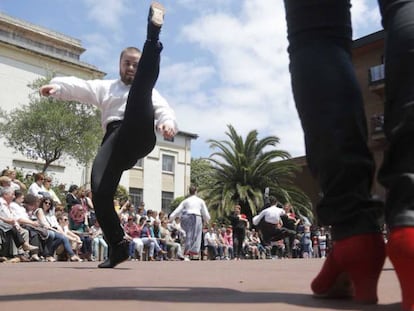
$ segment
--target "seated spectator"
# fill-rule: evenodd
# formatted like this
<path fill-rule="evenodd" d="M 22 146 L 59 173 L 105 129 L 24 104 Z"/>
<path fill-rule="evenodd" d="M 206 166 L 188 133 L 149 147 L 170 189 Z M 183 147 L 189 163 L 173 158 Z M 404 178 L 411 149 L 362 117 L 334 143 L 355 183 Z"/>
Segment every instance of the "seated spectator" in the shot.
<path fill-rule="evenodd" d="M 149 220 L 151 225 L 153 225 L 154 221 L 156 218 L 156 212 L 150 209 L 148 209 L 146 215 L 147 220 Z"/>
<path fill-rule="evenodd" d="M 67 234 L 60 224 L 55 214 L 55 209 L 53 200 L 50 198 L 45 197 L 40 200 L 40 207 L 42 208 L 47 222 L 52 229 L 65 236 L 71 243 L 72 250 L 75 252 L 78 250 L 78 246 L 81 245 L 79 242 L 80 239 L 73 239 L 73 235 Z"/>
<path fill-rule="evenodd" d="M 69 229 L 76 233 L 80 237 L 82 242 L 81 253 L 82 253 L 81 257 L 89 261 L 92 261 L 92 240 L 89 231 L 89 227 L 86 222 L 87 222 L 87 215 L 85 209 L 79 204 L 75 204 L 77 205 L 73 205 L 69 214 Z"/>
<path fill-rule="evenodd" d="M 79 187 L 76 185 L 71 185 L 69 188 L 65 198 L 66 204 L 66 212 L 70 213 L 71 209 L 73 205 L 81 205 L 80 199 L 79 199 L 78 195 L 78 191 Z"/>
<path fill-rule="evenodd" d="M 156 219 L 155 219 L 152 226 L 152 231 L 153 235 L 156 239 L 162 250 L 166 251 L 166 254 L 163 255 L 159 258 L 162 259 L 168 259 L 167 254 L 167 247 L 165 239 L 161 236 L 161 224 L 160 220 Z"/>
<path fill-rule="evenodd" d="M 130 252 L 129 254 L 131 259 L 135 258 L 135 251 L 137 252 L 140 260 L 143 260 L 143 254 L 144 244 L 140 237 L 141 233 L 141 227 L 134 220 L 134 215 L 133 217 L 132 215 L 128 217 L 127 222 L 123 226 L 126 236 L 127 239 L 130 240 Z M 142 221 L 145 221 L 145 218 L 143 218 Z M 143 226 L 143 223 L 141 223 L 141 226 Z"/>
<path fill-rule="evenodd" d="M 54 205 L 61 204 L 61 200 L 59 198 L 56 194 L 52 187 L 52 178 L 49 176 L 45 176 L 44 182 L 43 185 L 46 191 L 49 195 L 54 204 Z"/>
<path fill-rule="evenodd" d="M 59 232 L 50 225 L 45 216 L 43 209 L 39 206 L 40 202 L 38 198 L 31 194 L 27 194 L 24 198 L 23 203 L 28 213 L 32 220 L 38 221 L 42 226 L 42 227 L 47 229 L 48 233 L 48 237 L 45 244 L 44 254 L 46 258 L 46 260 L 52 262 L 56 261 L 55 256 L 56 249 L 62 244 L 63 244 L 65 250 L 69 255 L 70 261 L 80 261 L 80 259 L 73 251 L 69 241 L 67 237 L 63 234 Z"/>
<path fill-rule="evenodd" d="M 99 248 L 102 247 L 103 252 L 102 256 L 104 261 L 105 260 L 106 260 L 108 256 L 108 245 L 104 238 L 103 232 L 101 227 L 100 226 L 98 221 L 95 221 L 94 225 L 90 226 L 90 231 L 92 240 L 93 258 L 94 259 L 98 259 L 99 257 Z"/>
<path fill-rule="evenodd" d="M 6 176 L 0 176 L 0 188 L 4 188 L 11 187 L 11 181 L 10 177 Z"/>
<path fill-rule="evenodd" d="M 136 221 L 138 224 L 141 217 L 145 217 L 146 212 L 145 209 L 145 203 L 143 202 L 141 202 L 137 209 L 136 215 L 137 219 Z"/>
<path fill-rule="evenodd" d="M 2 176 L 6 176 L 10 178 L 11 182 L 10 186 L 15 190 L 17 190 L 26 191 L 27 189 L 26 185 L 21 181 L 17 178 L 17 175 L 15 170 L 10 169 L 6 169 L 2 171 Z"/>
<path fill-rule="evenodd" d="M 15 190 L 15 196 L 14 200 L 10 203 L 10 207 L 11 211 L 17 220 L 20 226 L 29 231 L 29 243 L 37 247 L 38 247 L 39 251 L 33 252 L 31 254 L 30 261 L 42 261 L 38 255 L 43 253 L 44 241 L 48 238 L 48 234 L 46 229 L 44 228 L 36 221 L 31 220 L 26 210 L 23 205 L 24 196 L 21 190 Z"/>
<path fill-rule="evenodd" d="M 126 201 L 122 206 L 119 211 L 118 213 L 121 223 L 121 225 L 123 225 L 127 223 L 129 218 L 132 217 L 134 222 L 137 223 L 137 219 L 134 205 L 132 204 L 128 201 Z"/>
<path fill-rule="evenodd" d="M 144 226 L 141 228 L 141 232 L 140 237 L 144 245 L 148 247 L 149 251 L 149 259 L 150 261 L 154 261 L 154 251 L 155 251 L 157 255 L 158 253 L 162 254 L 166 254 L 166 251 L 162 250 L 158 242 L 154 236 L 151 225 L 151 220 L 149 219 L 143 219 L 145 222 Z"/>
<path fill-rule="evenodd" d="M 46 191 L 46 190 L 43 184 L 44 184 L 44 174 L 42 173 L 36 173 L 34 176 L 34 181 L 30 186 L 27 193 L 30 194 L 31 194 L 39 198 L 39 199 L 43 197 L 43 195 Z"/>
<path fill-rule="evenodd" d="M 257 259 L 262 258 L 266 256 L 266 250 L 264 246 L 262 245 L 261 240 L 258 233 L 255 229 L 253 229 L 250 231 L 249 242 L 250 240 L 250 245 L 256 249 L 253 252 L 252 250 L 253 259 Z M 256 250 L 257 248 L 257 252 Z"/>
<path fill-rule="evenodd" d="M 22 248 L 23 251 L 28 252 L 38 250 L 35 246 L 30 245 L 24 238 L 16 227 L 7 223 L 2 220 L 2 217 L 0 217 L 0 245 L 2 246 L 0 250 L 0 256 L 7 258 L 12 258 L 7 262 L 14 262 L 27 261 L 22 253 L 15 250 Z M 15 247 L 11 247 L 12 243 Z"/>
<path fill-rule="evenodd" d="M 168 228 L 168 220 L 164 219 L 165 220 L 161 220 L 161 223 L 160 234 L 166 246 L 166 249 L 169 255 L 169 258 L 174 260 L 175 259 L 184 260 L 189 261 L 189 259 L 190 258 L 184 257 L 182 250 L 181 244 L 175 241 L 175 240 L 171 234 L 170 230 Z"/>
<path fill-rule="evenodd" d="M 223 257 L 223 249 L 219 244 L 217 235 L 214 230 L 214 226 L 210 226 L 208 231 L 205 233 L 204 238 L 204 246 L 207 247 L 211 259 L 219 259 Z"/>
<path fill-rule="evenodd" d="M 173 221 L 168 224 L 168 229 L 175 235 L 176 241 L 182 245 L 184 245 L 186 234 L 185 230 L 181 227 L 181 219 L 178 215 L 177 217 L 175 217 Z"/>
<path fill-rule="evenodd" d="M 60 212 L 56 214 L 56 215 L 59 225 L 62 230 L 68 238 L 71 243 L 72 247 L 72 248 L 77 255 L 79 251 L 83 244 L 81 238 L 75 233 L 71 230 L 69 228 L 69 217 L 67 213 L 65 212 Z"/>
<path fill-rule="evenodd" d="M 13 202 L 15 190 L 11 187 L 5 187 L 1 188 L 0 195 L 0 219 L 5 223 L 10 225 L 17 230 L 19 234 L 24 240 L 25 245 L 29 245 L 29 237 L 30 239 L 29 231 L 21 226 L 19 223 L 19 218 L 14 212 L 11 206 Z M 24 244 L 19 242 L 19 245 L 12 243 L 13 249 L 13 254 L 19 254 L 19 247 Z M 22 256 L 20 259 L 24 261 L 28 261 L 29 260 L 26 256 Z M 38 247 L 30 246 L 32 249 L 32 251 L 38 250 Z M 20 253 L 21 255 L 25 255 L 21 252 Z"/>
<path fill-rule="evenodd" d="M 246 256 L 247 258 L 247 256 L 251 259 L 258 259 L 259 257 L 259 252 L 258 248 L 256 244 L 253 240 L 252 238 L 252 234 L 251 230 L 246 230 L 245 242 L 244 243 L 244 248 Z"/>

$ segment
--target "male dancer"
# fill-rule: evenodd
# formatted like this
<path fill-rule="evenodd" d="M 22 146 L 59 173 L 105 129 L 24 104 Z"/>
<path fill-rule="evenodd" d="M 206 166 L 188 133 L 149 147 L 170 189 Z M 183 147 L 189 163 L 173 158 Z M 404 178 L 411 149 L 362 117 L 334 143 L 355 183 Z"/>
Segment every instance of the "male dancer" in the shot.
<path fill-rule="evenodd" d="M 91 186 L 96 215 L 109 246 L 109 255 L 107 260 L 97 266 L 100 268 L 112 268 L 128 258 L 128 243 L 124 238 L 124 233 L 113 204 L 114 195 L 123 171 L 131 168 L 138 160 L 151 152 L 155 145 L 156 139 L 154 132 L 154 118 L 158 119 L 155 127 L 167 138 L 173 137 L 177 131 L 174 113 L 165 100 L 154 88 L 159 73 L 160 55 L 163 46 L 159 41 L 159 34 L 163 24 L 165 8 L 160 4 L 154 1 L 150 7 L 148 19 L 147 38 L 142 53 L 136 48 L 130 47 L 123 50 L 120 57 L 120 79 L 114 80 L 83 80 L 73 77 L 58 77 L 51 80 L 50 84 L 40 87 L 40 94 L 44 96 L 51 96 L 63 100 L 73 100 L 98 106 L 102 113 L 102 124 L 106 134 L 92 166 Z"/>

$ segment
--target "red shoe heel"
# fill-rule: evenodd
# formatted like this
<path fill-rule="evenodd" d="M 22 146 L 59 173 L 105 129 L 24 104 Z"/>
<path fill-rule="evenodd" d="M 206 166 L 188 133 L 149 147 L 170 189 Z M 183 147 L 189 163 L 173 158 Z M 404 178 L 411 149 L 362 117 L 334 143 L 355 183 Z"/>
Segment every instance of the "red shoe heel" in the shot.
<path fill-rule="evenodd" d="M 335 242 L 332 252 L 328 256 L 320 272 L 312 282 L 311 287 L 316 297 L 327 298 L 340 298 L 351 297 L 359 303 L 374 304 L 378 301 L 377 292 L 377 287 L 378 281 L 385 259 L 385 246 L 383 236 L 379 233 L 354 236 Z"/>
<path fill-rule="evenodd" d="M 402 307 L 404 311 L 414 311 L 414 271 L 413 267 L 414 259 L 414 227 L 401 227 L 392 229 L 391 230 L 388 243 L 387 244 L 387 252 L 396 272 L 400 283 L 402 294 Z"/>

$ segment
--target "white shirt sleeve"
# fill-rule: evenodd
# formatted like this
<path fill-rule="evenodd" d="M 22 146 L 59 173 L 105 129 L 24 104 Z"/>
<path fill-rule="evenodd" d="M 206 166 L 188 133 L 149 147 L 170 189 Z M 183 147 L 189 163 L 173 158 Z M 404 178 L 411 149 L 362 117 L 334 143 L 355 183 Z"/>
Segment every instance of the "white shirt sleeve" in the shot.
<path fill-rule="evenodd" d="M 262 211 L 263 212 L 259 213 L 259 215 L 254 216 L 252 220 L 253 223 L 256 227 L 260 222 L 262 218 L 263 218 L 265 214 L 264 211 L 266 210 Z"/>
<path fill-rule="evenodd" d="M 161 96 L 159 92 L 155 89 L 153 89 L 152 94 L 152 98 L 154 110 L 155 118 L 157 121 L 157 126 L 161 124 L 167 124 L 177 130 L 177 127 L 175 114 L 173 110 L 169 105 L 165 98 Z"/>
<path fill-rule="evenodd" d="M 54 77 L 49 83 L 57 86 L 57 92 L 51 96 L 59 100 L 78 101 L 82 103 L 91 104 L 100 107 L 101 103 L 100 98 L 100 87 L 102 83 L 102 80 L 85 80 L 75 77 L 72 76 L 68 77 Z"/>
<path fill-rule="evenodd" d="M 184 204 L 185 200 L 183 200 L 175 210 L 170 214 L 169 218 L 170 220 L 174 220 L 177 216 L 181 216 L 182 211 L 184 207 Z"/>

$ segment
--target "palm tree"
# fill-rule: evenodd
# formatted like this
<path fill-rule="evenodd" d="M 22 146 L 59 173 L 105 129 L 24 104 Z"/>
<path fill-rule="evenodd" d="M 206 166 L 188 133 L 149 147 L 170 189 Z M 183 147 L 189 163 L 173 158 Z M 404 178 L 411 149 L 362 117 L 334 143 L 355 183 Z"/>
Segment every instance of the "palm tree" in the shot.
<path fill-rule="evenodd" d="M 269 136 L 259 140 L 256 129 L 248 133 L 245 140 L 236 131 L 233 126 L 229 125 L 226 134 L 230 139 L 229 141 L 208 140 L 212 149 L 219 149 L 210 155 L 209 159 L 212 163 L 213 171 L 213 182 L 206 187 L 202 187 L 200 191 L 207 202 L 213 217 L 219 218 L 229 214 L 235 204 L 240 204 L 243 212 L 250 219 L 264 207 L 263 191 L 266 187 L 270 187 L 270 194 L 276 196 L 281 203 L 290 202 L 295 207 L 296 213 L 312 218 L 311 204 L 309 198 L 299 189 L 292 184 L 292 180 L 298 170 L 298 166 L 289 160 L 291 156 L 288 152 L 274 148 L 279 142 L 279 138 L 275 136 Z"/>

